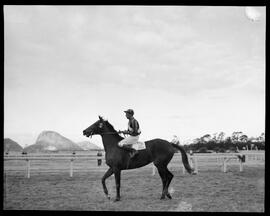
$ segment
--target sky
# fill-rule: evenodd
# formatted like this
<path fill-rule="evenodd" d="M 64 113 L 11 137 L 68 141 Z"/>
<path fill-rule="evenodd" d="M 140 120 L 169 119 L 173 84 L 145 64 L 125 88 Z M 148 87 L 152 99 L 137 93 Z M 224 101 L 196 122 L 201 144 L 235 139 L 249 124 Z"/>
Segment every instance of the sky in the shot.
<path fill-rule="evenodd" d="M 172 139 L 172 135 L 177 135 L 182 143 L 205 135 L 223 131 L 227 137 L 235 131 L 241 131 L 249 136 L 259 136 L 265 129 L 265 7 L 252 8 L 260 15 L 257 20 L 251 19 L 245 7 L 217 6 L 4 6 L 4 137 L 12 139 L 23 146 L 34 144 L 39 134 L 45 130 L 55 131 L 75 142 L 90 141 L 102 146 L 100 136 L 94 136 L 90 139 L 82 135 L 83 130 L 98 120 L 99 115 L 106 117 L 116 130 L 126 130 L 127 120 L 123 111 L 129 108 L 133 109 L 142 131 L 140 140 L 145 141 L 155 138 Z"/>

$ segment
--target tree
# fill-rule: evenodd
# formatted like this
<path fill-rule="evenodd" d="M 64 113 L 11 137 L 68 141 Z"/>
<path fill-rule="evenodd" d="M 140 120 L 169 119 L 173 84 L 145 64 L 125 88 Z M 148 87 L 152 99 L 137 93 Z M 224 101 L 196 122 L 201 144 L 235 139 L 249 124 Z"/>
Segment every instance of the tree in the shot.
<path fill-rule="evenodd" d="M 263 143 L 261 144 L 265 144 L 265 133 L 261 133 L 261 134 L 258 138 L 259 141 Z"/>
<path fill-rule="evenodd" d="M 218 142 L 217 137 L 217 133 L 214 133 L 212 136 L 212 141 L 216 143 Z"/>
<path fill-rule="evenodd" d="M 239 131 L 240 132 L 233 132 L 231 138 L 231 139 L 234 144 L 240 141 L 240 137 L 244 134 L 243 133 Z"/>
<path fill-rule="evenodd" d="M 231 137 L 226 137 L 225 142 L 225 144 L 230 145 L 232 144 L 232 140 Z"/>
<path fill-rule="evenodd" d="M 218 134 L 217 141 L 219 144 L 220 142 L 224 141 L 225 133 L 224 132 L 221 132 Z"/>
<path fill-rule="evenodd" d="M 206 143 L 209 142 L 210 138 L 211 140 L 211 135 L 209 134 L 207 134 L 205 135 L 200 138 L 202 143 Z"/>
<path fill-rule="evenodd" d="M 200 142 L 200 138 L 197 138 L 193 140 L 194 145 L 195 144 L 198 144 Z"/>
<path fill-rule="evenodd" d="M 199 153 L 207 153 L 208 151 L 207 147 L 201 147 L 198 152 Z"/>
<path fill-rule="evenodd" d="M 247 143 L 248 139 L 248 136 L 244 134 L 240 136 L 239 139 L 241 142 Z"/>

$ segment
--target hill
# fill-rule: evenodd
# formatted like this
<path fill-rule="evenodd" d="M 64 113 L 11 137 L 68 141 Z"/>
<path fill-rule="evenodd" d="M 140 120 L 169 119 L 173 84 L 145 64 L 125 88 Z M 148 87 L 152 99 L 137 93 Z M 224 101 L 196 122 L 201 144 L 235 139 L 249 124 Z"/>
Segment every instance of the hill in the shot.
<path fill-rule="evenodd" d="M 16 142 L 9 138 L 5 138 L 4 141 L 4 152 L 22 152 L 23 150 L 22 146 L 21 146 Z"/>
<path fill-rule="evenodd" d="M 88 141 L 84 141 L 76 143 L 84 150 L 100 150 L 103 148 L 101 148 L 95 144 Z"/>
<path fill-rule="evenodd" d="M 83 149 L 78 145 L 72 141 L 65 137 L 54 131 L 43 131 L 38 137 L 35 143 L 35 144 L 29 146 L 24 149 L 24 151 L 29 152 L 37 152 L 35 153 L 42 152 L 49 152 L 68 151 L 82 151 Z"/>

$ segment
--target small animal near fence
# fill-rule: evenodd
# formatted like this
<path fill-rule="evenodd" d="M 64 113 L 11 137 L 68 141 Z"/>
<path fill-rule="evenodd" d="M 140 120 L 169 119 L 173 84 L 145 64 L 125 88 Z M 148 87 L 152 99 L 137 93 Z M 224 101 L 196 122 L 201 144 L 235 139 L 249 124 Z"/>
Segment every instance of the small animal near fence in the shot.
<path fill-rule="evenodd" d="M 209 164 L 213 164 L 216 166 L 220 167 L 222 172 L 227 172 L 228 166 L 235 165 L 239 165 L 239 171 L 242 172 L 244 165 L 256 165 L 260 164 L 264 165 L 265 161 L 265 156 L 264 151 L 253 153 L 249 152 L 241 153 L 227 153 L 223 154 L 219 153 L 207 153 L 188 155 L 189 161 L 191 165 L 194 169 L 197 174 L 202 167 L 208 167 Z M 105 156 L 98 156 L 87 154 L 74 154 L 34 154 L 12 155 L 5 155 L 4 158 L 5 161 L 15 160 L 20 161 L 26 161 L 26 177 L 30 178 L 32 172 L 34 172 L 33 165 L 31 166 L 31 161 L 65 161 L 69 162 L 69 176 L 73 178 L 74 170 L 74 161 L 86 160 L 97 161 L 95 168 L 91 166 L 91 170 L 98 171 L 106 171 L 107 167 L 105 164 Z M 182 164 L 182 169 L 184 175 L 185 173 L 185 169 L 183 165 L 181 161 L 181 154 L 177 153 L 169 164 L 169 168 L 172 166 L 178 167 Z M 155 175 L 156 169 L 154 165 L 152 167 L 152 175 Z M 51 169 L 47 169 L 48 172 L 54 171 Z M 8 172 L 9 170 L 5 168 L 5 172 Z"/>

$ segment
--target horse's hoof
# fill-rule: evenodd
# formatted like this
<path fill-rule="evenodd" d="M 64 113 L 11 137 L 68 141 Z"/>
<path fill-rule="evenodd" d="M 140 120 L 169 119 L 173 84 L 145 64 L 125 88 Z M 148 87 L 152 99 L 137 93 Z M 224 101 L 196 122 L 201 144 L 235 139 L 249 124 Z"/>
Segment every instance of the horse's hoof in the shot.
<path fill-rule="evenodd" d="M 160 200 L 164 200 L 165 198 L 165 196 L 161 196 Z"/>
<path fill-rule="evenodd" d="M 192 175 L 196 175 L 198 173 L 193 169 L 192 169 L 190 174 Z"/>
<path fill-rule="evenodd" d="M 165 195 L 170 199 L 172 199 L 171 195 L 169 193 L 167 194 Z"/>
<path fill-rule="evenodd" d="M 120 201 L 120 198 L 118 197 L 114 199 L 114 202 Z"/>

